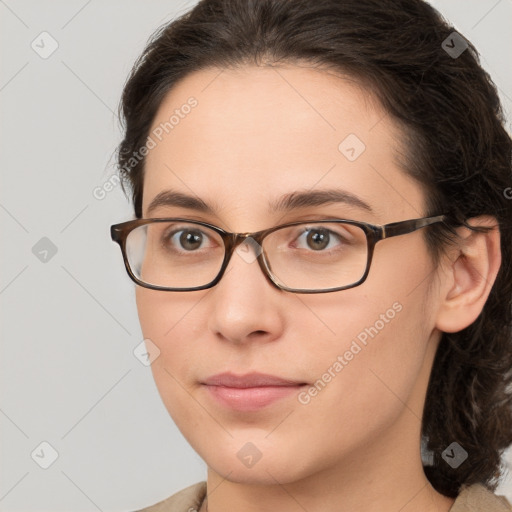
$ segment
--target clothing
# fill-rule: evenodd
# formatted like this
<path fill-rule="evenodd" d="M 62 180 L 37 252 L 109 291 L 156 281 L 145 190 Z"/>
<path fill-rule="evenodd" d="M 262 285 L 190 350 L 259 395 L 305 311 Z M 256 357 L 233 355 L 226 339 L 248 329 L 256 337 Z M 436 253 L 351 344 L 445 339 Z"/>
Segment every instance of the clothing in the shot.
<path fill-rule="evenodd" d="M 512 512 L 512 507 L 505 497 L 494 494 L 481 484 L 475 484 L 470 486 L 463 486 L 459 494 L 449 512 Z M 199 509 L 206 495 L 206 482 L 203 481 L 188 487 L 180 491 L 168 498 L 152 506 L 142 509 L 137 512 L 197 512 Z"/>
<path fill-rule="evenodd" d="M 476 484 L 466 487 L 464 485 L 449 512 L 508 512 L 512 511 L 512 506 L 504 496 L 495 495 L 484 486 L 480 484 Z"/>

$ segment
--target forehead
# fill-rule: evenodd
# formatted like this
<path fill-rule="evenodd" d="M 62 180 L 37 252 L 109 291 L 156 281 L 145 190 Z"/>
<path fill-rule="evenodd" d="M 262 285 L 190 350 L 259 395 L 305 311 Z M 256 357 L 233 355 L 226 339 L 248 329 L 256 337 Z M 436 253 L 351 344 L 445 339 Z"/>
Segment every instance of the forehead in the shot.
<path fill-rule="evenodd" d="M 144 212 L 152 198 L 166 188 L 176 189 L 201 197 L 214 199 L 234 211 L 242 212 L 251 208 L 252 204 L 298 189 L 337 185 L 364 196 L 384 213 L 389 206 L 399 207 L 415 216 L 421 208 L 422 196 L 419 186 L 402 172 L 398 158 L 404 151 L 400 143 L 400 132 L 372 95 L 351 77 L 337 75 L 309 67 L 291 65 L 275 67 L 248 66 L 235 69 L 209 68 L 189 74 L 171 89 L 160 105 L 149 134 L 155 145 L 146 158 L 143 205 Z"/>

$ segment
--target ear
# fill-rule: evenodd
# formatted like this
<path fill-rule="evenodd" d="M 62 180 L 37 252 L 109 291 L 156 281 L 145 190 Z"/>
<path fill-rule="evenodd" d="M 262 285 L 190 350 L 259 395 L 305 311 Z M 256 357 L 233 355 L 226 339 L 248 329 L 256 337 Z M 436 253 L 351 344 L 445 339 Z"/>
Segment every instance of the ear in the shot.
<path fill-rule="evenodd" d="M 472 324 L 481 313 L 496 278 L 501 262 L 500 234 L 497 220 L 490 216 L 480 216 L 468 220 L 467 224 L 471 226 L 479 226 L 492 228 L 487 232 L 476 232 L 464 227 L 458 229 L 459 239 L 455 246 L 447 251 L 446 260 L 440 265 L 439 272 L 441 283 L 439 289 L 441 293 L 436 325 L 438 329 L 444 332 L 457 332 Z"/>

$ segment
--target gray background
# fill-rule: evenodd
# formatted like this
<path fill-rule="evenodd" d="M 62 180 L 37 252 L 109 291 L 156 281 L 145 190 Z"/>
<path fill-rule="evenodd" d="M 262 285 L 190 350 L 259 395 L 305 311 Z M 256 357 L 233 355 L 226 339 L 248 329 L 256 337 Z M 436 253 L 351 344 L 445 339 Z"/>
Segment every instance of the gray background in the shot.
<path fill-rule="evenodd" d="M 119 249 L 109 239 L 109 225 L 131 218 L 131 208 L 118 185 L 99 200 L 93 191 L 107 181 L 114 171 L 113 152 L 121 137 L 115 114 L 124 80 L 151 33 L 160 25 L 187 10 L 194 2 L 163 1 L 79 0 L 42 1 L 0 0 L 2 64 L 0 75 L 1 126 L 3 141 L 1 152 L 0 226 L 2 239 L 0 286 L 1 335 L 0 374 L 2 393 L 0 403 L 1 444 L 0 511 L 130 511 L 157 502 L 189 484 L 205 479 L 205 465 L 180 435 L 161 402 L 150 372 L 132 353 L 142 340 L 131 283 L 125 274 Z M 512 118 L 512 73 L 509 59 L 512 48 L 512 0 L 440 0 L 432 2 L 481 52 L 483 64 L 498 85 L 508 117 Z M 41 442 L 49 442 L 59 456 L 46 470 L 39 465 L 51 462 L 51 450 Z M 512 500 L 512 478 L 498 488 Z M 42 59 L 53 43 L 59 46 L 53 54 Z"/>

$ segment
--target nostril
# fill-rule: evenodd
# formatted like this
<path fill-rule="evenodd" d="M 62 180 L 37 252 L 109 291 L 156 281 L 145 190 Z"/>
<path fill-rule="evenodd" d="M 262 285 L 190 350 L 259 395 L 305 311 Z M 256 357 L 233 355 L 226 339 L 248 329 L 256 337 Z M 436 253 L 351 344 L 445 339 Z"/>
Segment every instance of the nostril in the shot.
<path fill-rule="evenodd" d="M 251 337 L 260 337 L 265 336 L 269 334 L 269 332 L 264 330 L 254 330 L 256 331 L 252 331 L 250 334 Z"/>

